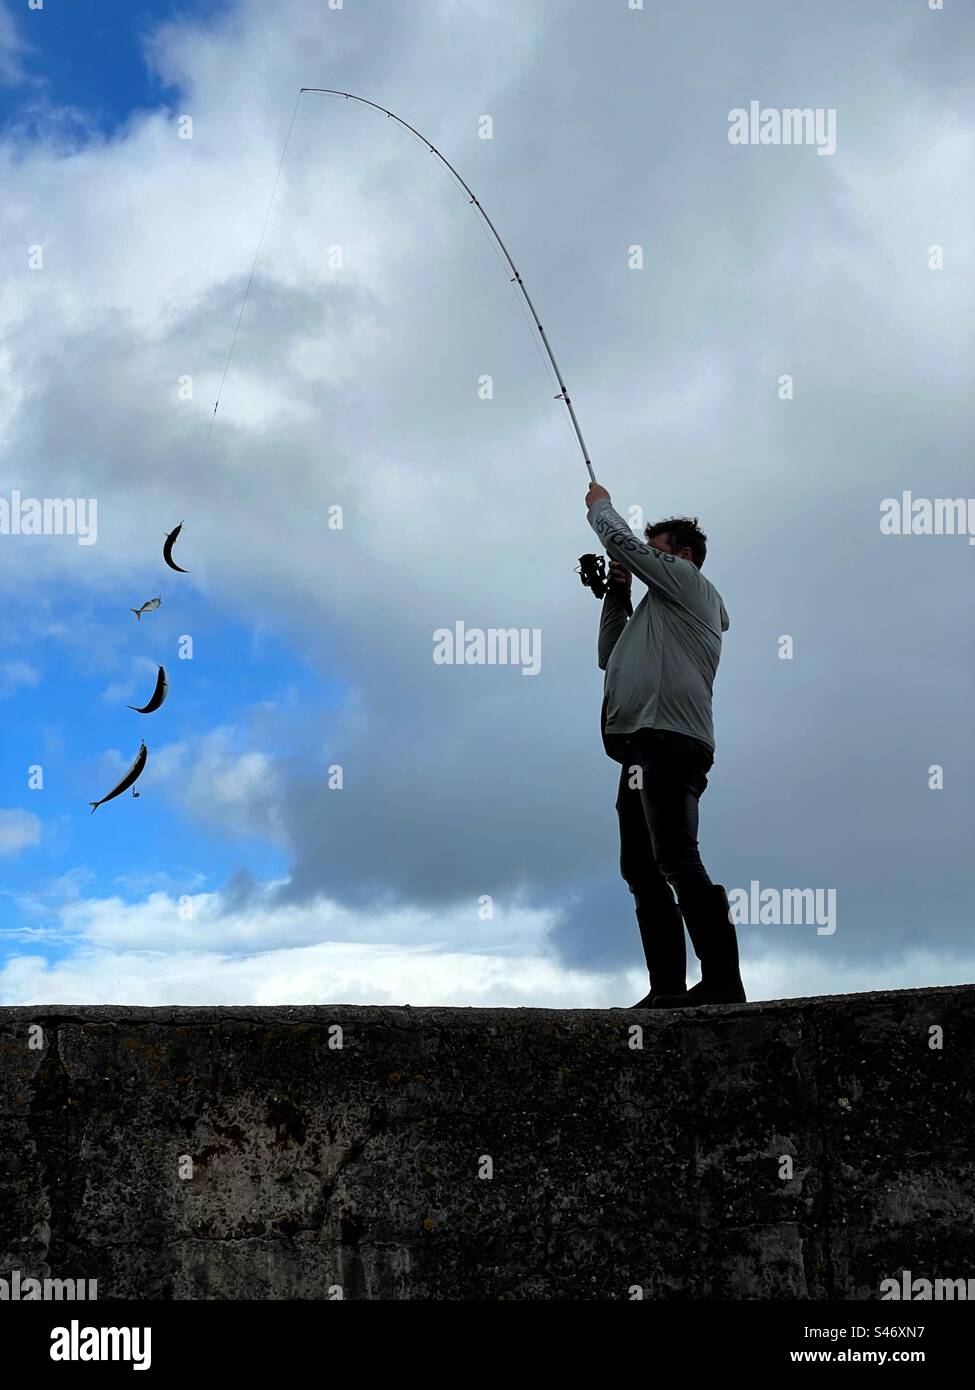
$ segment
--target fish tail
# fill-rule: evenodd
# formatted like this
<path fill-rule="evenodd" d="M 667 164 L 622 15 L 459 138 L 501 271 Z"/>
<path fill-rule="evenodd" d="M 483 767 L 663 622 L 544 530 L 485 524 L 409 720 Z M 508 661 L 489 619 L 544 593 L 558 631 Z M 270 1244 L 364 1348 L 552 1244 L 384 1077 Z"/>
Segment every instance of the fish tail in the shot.
<path fill-rule="evenodd" d="M 91 812 L 93 815 L 95 808 L 96 810 L 101 802 L 90 802 L 89 804 L 92 808 Z"/>
<path fill-rule="evenodd" d="M 130 611 L 134 613 L 137 619 L 141 621 L 141 615 L 140 610 L 132 609 L 130 607 Z"/>

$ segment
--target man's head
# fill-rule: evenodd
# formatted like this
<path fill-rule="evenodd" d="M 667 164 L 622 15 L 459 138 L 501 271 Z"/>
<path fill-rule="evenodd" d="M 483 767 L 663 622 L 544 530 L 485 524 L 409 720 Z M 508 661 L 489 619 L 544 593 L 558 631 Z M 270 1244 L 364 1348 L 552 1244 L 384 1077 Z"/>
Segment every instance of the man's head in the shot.
<path fill-rule="evenodd" d="M 645 528 L 645 534 L 648 544 L 662 551 L 691 561 L 698 569 L 702 568 L 707 552 L 707 538 L 699 527 L 697 518 L 676 517 L 660 521 Z"/>

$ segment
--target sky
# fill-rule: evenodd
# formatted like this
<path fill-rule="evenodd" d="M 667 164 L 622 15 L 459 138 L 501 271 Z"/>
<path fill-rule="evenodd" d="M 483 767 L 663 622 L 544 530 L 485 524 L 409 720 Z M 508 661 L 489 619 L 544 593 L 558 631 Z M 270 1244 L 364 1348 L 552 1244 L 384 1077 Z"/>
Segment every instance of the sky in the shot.
<path fill-rule="evenodd" d="M 383 1003 L 600 1007 L 629 1003 L 647 988 L 630 896 L 618 873 L 615 766 L 599 741 L 598 607 L 572 571 L 596 541 L 586 523 L 584 462 L 514 288 L 467 200 L 425 148 L 381 114 L 340 98 L 297 94 L 301 85 L 351 90 L 398 112 L 453 160 L 505 237 L 556 350 L 600 480 L 631 523 L 696 514 L 710 540 L 705 571 L 731 614 L 715 688 L 716 759 L 701 806 L 701 852 L 714 880 L 770 905 L 738 926 L 746 988 L 753 999 L 972 982 L 972 568 L 968 535 L 884 528 L 886 499 L 968 499 L 972 489 L 972 10 L 954 0 L 830 0 L 811 8 L 763 0 L 683 6 L 620 0 L 281 0 L 0 2 L 0 497 L 96 499 L 95 536 L 0 534 L 0 1003 Z M 457 625 L 536 632 L 540 667 L 435 662 L 436 632 Z M 730 141 L 733 111 L 832 111 L 836 144 Z M 793 889 L 818 893 L 830 921 L 775 922 L 774 905 Z M 137 791 L 89 812 L 134 760 L 142 738 L 150 751 Z M 171 689 L 157 714 L 135 714 L 164 664 Z M 183 522 L 174 554 L 185 575 L 162 564 L 162 538 Z M 266 216 L 267 222 L 225 382 L 223 376 Z M 137 621 L 130 611 L 158 594 L 162 605 Z"/>

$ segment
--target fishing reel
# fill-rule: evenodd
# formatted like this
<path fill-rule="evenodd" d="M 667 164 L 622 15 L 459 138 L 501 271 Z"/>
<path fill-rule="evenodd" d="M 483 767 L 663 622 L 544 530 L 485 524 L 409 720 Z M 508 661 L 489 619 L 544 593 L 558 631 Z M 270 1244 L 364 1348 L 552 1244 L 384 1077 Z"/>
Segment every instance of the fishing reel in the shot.
<path fill-rule="evenodd" d="M 583 586 L 589 588 L 598 600 L 602 600 L 606 593 L 608 586 L 607 563 L 604 555 L 586 554 L 579 557 L 579 567 L 576 572 L 579 573 Z"/>

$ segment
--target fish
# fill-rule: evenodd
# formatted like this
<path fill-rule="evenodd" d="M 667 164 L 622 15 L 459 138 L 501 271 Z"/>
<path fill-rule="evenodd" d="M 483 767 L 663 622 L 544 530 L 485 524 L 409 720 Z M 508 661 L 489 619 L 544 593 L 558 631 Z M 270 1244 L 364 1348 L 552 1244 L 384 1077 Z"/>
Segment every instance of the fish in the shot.
<path fill-rule="evenodd" d="M 146 764 L 148 751 L 144 741 L 142 741 L 139 752 L 128 771 L 120 782 L 105 796 L 98 801 L 88 802 L 92 809 L 91 813 L 101 805 L 120 795 L 135 783 L 141 774 Z M 139 797 L 139 792 L 133 791 L 133 796 Z"/>
<path fill-rule="evenodd" d="M 181 573 L 187 573 L 189 572 L 175 563 L 172 558 L 172 548 L 182 529 L 183 522 L 180 522 L 175 529 L 168 534 L 165 539 L 163 549 L 163 557 L 166 564 L 172 569 Z"/>
<path fill-rule="evenodd" d="M 159 596 L 147 601 L 138 609 L 129 609 L 134 613 L 138 620 L 141 620 L 142 613 L 157 610 L 161 605 L 161 597 Z"/>
<path fill-rule="evenodd" d="M 164 667 L 160 664 L 154 690 L 146 706 L 140 707 L 129 706 L 127 707 L 141 714 L 148 714 L 157 711 L 165 700 L 168 690 L 168 679 Z"/>

